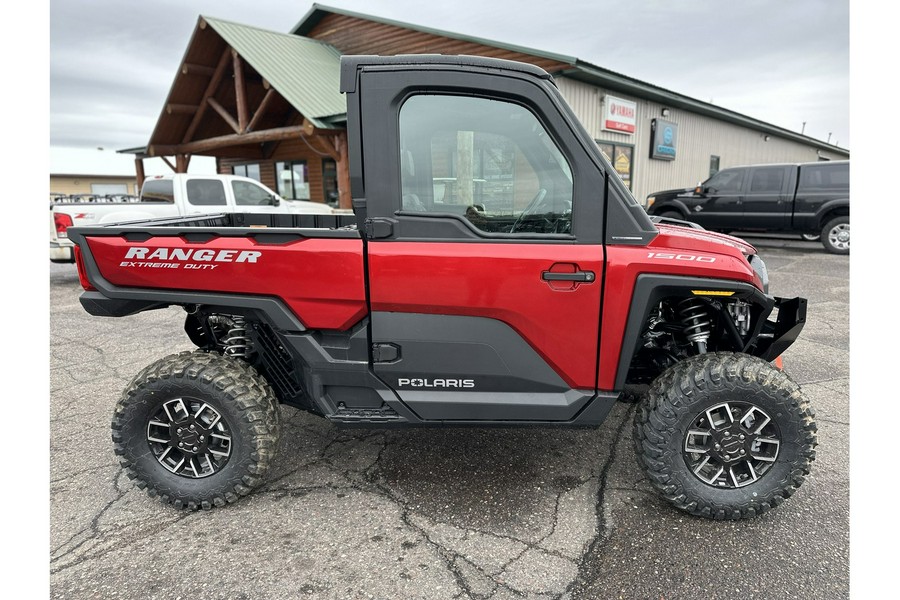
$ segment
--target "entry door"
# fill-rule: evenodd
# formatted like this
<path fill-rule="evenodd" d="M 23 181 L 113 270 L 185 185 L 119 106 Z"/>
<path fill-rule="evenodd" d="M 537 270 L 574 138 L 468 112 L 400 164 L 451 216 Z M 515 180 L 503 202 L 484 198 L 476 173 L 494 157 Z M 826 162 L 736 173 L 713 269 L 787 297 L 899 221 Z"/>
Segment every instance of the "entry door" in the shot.
<path fill-rule="evenodd" d="M 368 254 L 374 370 L 420 418 L 431 420 L 474 421 L 482 420 L 553 421 L 572 419 L 593 397 L 596 385 L 601 288 L 604 260 L 602 237 L 603 178 L 580 166 L 571 132 L 553 126 L 554 117 L 539 113 L 542 104 L 554 108 L 546 98 L 530 108 L 505 98 L 410 93 L 397 112 L 398 145 L 393 149 L 379 147 L 380 153 L 395 152 L 400 177 L 392 198 L 396 208 L 381 238 L 369 239 Z M 370 150 L 365 141 L 368 177 Z M 579 219 L 596 219 L 588 228 Z M 489 93 L 489 80 L 478 87 Z"/>
<path fill-rule="evenodd" d="M 721 170 L 704 184 L 705 192 L 704 200 L 696 204 L 695 208 L 702 209 L 693 213 L 692 220 L 709 229 L 719 229 L 726 230 L 740 228 L 743 209 L 743 183 L 746 173 L 746 169 L 740 168 Z"/>

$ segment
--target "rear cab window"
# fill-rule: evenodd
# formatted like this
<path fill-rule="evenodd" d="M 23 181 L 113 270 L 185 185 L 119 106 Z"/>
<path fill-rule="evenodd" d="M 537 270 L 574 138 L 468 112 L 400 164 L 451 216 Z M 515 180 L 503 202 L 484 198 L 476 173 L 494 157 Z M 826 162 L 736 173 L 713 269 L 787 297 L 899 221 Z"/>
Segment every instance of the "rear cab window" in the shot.
<path fill-rule="evenodd" d="M 849 163 L 831 164 L 824 163 L 815 165 L 803 166 L 801 170 L 798 192 L 845 191 L 849 191 Z"/>
<path fill-rule="evenodd" d="M 163 203 L 174 204 L 174 188 L 172 179 L 150 179 L 145 182 L 142 188 L 140 202 Z"/>

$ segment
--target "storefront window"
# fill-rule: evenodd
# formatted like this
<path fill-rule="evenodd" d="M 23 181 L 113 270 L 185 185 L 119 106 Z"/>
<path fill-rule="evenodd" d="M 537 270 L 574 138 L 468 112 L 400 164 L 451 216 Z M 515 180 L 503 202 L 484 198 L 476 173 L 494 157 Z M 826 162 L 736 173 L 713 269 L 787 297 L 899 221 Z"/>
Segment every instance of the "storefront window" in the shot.
<path fill-rule="evenodd" d="M 310 200 L 308 169 L 305 161 L 296 161 L 294 162 L 276 162 L 276 168 L 277 186 L 279 195 L 287 199 Z"/>
<path fill-rule="evenodd" d="M 337 207 L 339 203 L 339 194 L 337 178 L 337 163 L 332 159 L 326 158 L 322 160 L 322 173 L 325 202 L 332 207 Z"/>
<path fill-rule="evenodd" d="M 261 182 L 260 173 L 260 164 L 244 164 L 242 165 L 236 165 L 232 167 L 232 174 L 247 177 Z"/>
<path fill-rule="evenodd" d="M 634 147 L 631 145 L 626 145 L 596 140 L 599 147 L 604 156 L 612 165 L 614 169 L 628 189 L 632 191 L 633 169 L 633 155 Z"/>

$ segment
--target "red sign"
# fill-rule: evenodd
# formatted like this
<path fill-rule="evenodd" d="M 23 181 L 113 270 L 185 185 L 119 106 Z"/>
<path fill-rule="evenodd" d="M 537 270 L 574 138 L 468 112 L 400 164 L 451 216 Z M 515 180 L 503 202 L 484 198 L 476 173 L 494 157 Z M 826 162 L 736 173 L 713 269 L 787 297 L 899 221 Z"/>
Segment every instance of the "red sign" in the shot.
<path fill-rule="evenodd" d="M 605 99 L 604 110 L 603 129 L 623 133 L 634 134 L 636 130 L 636 116 L 637 110 L 636 103 L 607 95 Z"/>

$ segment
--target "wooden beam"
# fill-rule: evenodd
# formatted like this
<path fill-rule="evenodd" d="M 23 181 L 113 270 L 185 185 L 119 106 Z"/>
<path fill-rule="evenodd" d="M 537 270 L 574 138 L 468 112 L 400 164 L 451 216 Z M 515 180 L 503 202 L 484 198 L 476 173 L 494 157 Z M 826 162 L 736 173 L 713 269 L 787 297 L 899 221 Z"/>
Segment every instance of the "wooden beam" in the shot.
<path fill-rule="evenodd" d="M 135 158 L 136 180 L 136 194 L 139 195 L 145 179 L 144 163 L 142 158 Z"/>
<path fill-rule="evenodd" d="M 236 50 L 232 49 L 235 91 L 237 113 L 239 129 L 238 133 L 242 133 L 246 132 L 248 121 L 248 115 L 246 97 L 246 92 L 242 61 Z"/>
<path fill-rule="evenodd" d="M 178 145 L 154 145 L 150 147 L 150 153 L 155 156 L 178 154 L 197 154 L 220 148 L 239 145 L 278 141 L 304 136 L 303 126 L 290 126 L 288 127 L 277 128 L 242 134 L 233 134 L 200 140 Z"/>
<path fill-rule="evenodd" d="M 337 160 L 337 174 L 339 197 L 339 208 L 346 209 L 352 209 L 352 198 L 350 190 L 350 182 L 349 155 L 346 130 L 334 136 L 334 144 L 339 156 Z"/>
<path fill-rule="evenodd" d="M 176 173 L 187 173 L 188 167 L 190 160 L 190 155 L 180 154 L 176 154 Z"/>
<path fill-rule="evenodd" d="M 170 103 L 166 105 L 166 112 L 169 114 L 177 113 L 180 114 L 193 114 L 199 109 L 199 105 L 192 105 L 182 104 Z"/>
<path fill-rule="evenodd" d="M 166 156 L 160 156 L 160 157 L 165 164 L 169 166 L 169 167 L 172 171 L 177 173 L 178 172 L 175 165 L 172 164 Z M 168 153 L 171 154 L 175 154 L 173 153 Z"/>
<path fill-rule="evenodd" d="M 313 150 L 329 157 L 336 161 L 339 161 L 339 153 L 333 140 L 328 137 L 320 135 L 304 135 L 304 138 Z"/>
<path fill-rule="evenodd" d="M 199 75 L 208 77 L 212 77 L 215 73 L 215 68 L 197 64 L 189 63 L 183 63 L 181 70 L 182 74 L 187 75 Z"/>
<path fill-rule="evenodd" d="M 269 88 L 259 105 L 252 118 L 247 126 L 245 132 L 253 131 L 261 118 L 264 115 L 270 101 L 274 94 L 274 89 Z"/>
<path fill-rule="evenodd" d="M 220 82 L 226 68 L 230 54 L 227 47 L 221 57 L 214 73 L 205 91 L 200 103 L 199 107 L 192 120 L 181 142 L 185 143 L 191 140 L 204 114 L 208 104 L 208 100 L 214 93 Z M 206 22 L 201 21 L 201 26 Z"/>
<path fill-rule="evenodd" d="M 222 107 L 220 103 L 210 96 L 207 101 L 212 108 L 228 123 L 237 134 L 241 134 L 242 132 L 238 122 Z"/>

